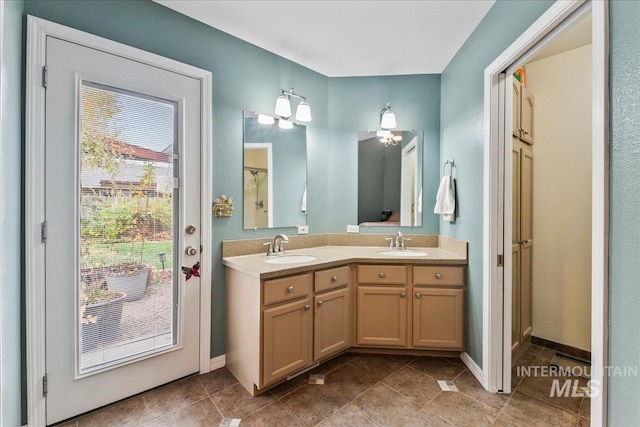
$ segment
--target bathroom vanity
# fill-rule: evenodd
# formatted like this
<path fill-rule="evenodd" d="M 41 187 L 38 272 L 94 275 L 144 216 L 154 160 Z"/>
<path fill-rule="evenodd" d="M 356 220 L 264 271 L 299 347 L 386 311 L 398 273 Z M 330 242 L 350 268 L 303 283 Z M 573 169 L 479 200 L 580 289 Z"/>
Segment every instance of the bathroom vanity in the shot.
<path fill-rule="evenodd" d="M 409 250 L 385 250 L 381 247 L 359 246 L 386 237 L 370 235 L 363 236 L 319 235 L 292 243 L 300 249 L 288 250 L 275 263 L 264 253 L 224 257 L 227 305 L 226 366 L 252 395 L 257 395 L 296 374 L 349 350 L 353 351 L 404 354 L 447 354 L 456 356 L 465 349 L 465 303 L 467 248 L 466 243 L 436 236 L 411 236 L 414 240 L 426 239 L 424 247 L 413 247 Z M 255 242 L 243 241 L 245 253 L 248 247 L 257 248 Z M 223 254 L 238 253 L 223 248 Z M 292 260 L 314 260 L 289 263 L 287 257 Z M 267 239 L 253 239 L 262 244 Z M 325 246 L 303 246 L 321 243 Z"/>

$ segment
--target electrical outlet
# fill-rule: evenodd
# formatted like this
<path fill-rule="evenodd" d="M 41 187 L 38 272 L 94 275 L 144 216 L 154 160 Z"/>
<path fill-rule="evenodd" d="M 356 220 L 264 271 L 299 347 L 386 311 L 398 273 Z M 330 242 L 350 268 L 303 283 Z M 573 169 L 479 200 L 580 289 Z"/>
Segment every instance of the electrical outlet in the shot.
<path fill-rule="evenodd" d="M 297 226 L 297 234 L 300 235 L 308 234 L 309 232 L 309 226 L 307 225 L 300 225 L 302 226 Z"/>
<path fill-rule="evenodd" d="M 357 225 L 347 225 L 347 232 L 350 233 L 359 233 L 359 226 Z"/>

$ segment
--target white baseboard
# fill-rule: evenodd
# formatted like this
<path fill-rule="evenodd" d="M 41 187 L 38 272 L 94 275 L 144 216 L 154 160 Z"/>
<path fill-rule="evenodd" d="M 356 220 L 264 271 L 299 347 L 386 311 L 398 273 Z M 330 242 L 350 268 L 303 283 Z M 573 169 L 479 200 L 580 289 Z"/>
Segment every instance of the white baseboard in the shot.
<path fill-rule="evenodd" d="M 219 356 L 215 357 L 210 360 L 210 371 L 216 370 L 221 368 L 225 366 L 226 364 L 226 358 L 224 354 Z"/>
<path fill-rule="evenodd" d="M 487 379 L 484 374 L 482 370 L 475 362 L 470 356 L 467 352 L 460 352 L 460 358 L 470 371 L 487 391 L 488 389 L 488 384 Z"/>

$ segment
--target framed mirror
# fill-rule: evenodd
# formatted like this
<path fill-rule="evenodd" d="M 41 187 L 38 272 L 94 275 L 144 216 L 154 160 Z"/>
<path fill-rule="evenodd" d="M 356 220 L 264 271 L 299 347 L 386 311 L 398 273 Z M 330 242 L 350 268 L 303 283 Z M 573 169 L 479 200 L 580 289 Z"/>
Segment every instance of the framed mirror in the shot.
<path fill-rule="evenodd" d="M 306 126 L 292 122 L 245 110 L 243 114 L 243 144 L 244 150 L 243 173 L 244 178 L 243 193 L 243 212 L 245 229 L 289 227 L 306 224 L 306 194 L 307 172 Z"/>
<path fill-rule="evenodd" d="M 358 141 L 358 224 L 362 226 L 400 226 L 417 227 L 422 225 L 423 142 L 423 131 L 359 131 L 357 135 Z"/>

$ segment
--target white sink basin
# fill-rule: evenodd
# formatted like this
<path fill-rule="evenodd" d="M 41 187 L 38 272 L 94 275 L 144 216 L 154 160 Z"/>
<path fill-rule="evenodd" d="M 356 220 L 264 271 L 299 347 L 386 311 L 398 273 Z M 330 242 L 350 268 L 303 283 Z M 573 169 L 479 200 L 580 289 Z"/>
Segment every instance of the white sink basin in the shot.
<path fill-rule="evenodd" d="M 408 250 L 389 250 L 385 251 L 381 251 L 377 253 L 382 256 L 401 257 L 417 257 L 426 256 L 427 254 L 428 253 L 418 251 Z"/>
<path fill-rule="evenodd" d="M 317 258 L 313 256 L 305 255 L 283 255 L 269 258 L 264 262 L 271 264 L 291 264 L 308 262 L 316 260 Z"/>

